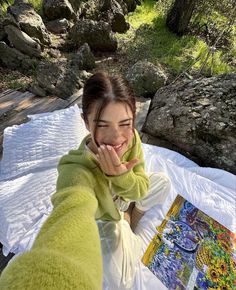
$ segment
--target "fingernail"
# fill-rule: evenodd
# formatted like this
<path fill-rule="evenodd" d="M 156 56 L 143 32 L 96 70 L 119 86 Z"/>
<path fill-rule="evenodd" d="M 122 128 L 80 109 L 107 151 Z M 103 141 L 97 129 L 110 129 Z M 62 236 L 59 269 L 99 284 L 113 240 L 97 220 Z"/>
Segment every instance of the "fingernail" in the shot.
<path fill-rule="evenodd" d="M 110 145 L 107 145 L 107 148 L 110 152 L 111 150 L 112 149 Z"/>
<path fill-rule="evenodd" d="M 105 149 L 105 146 L 103 145 L 100 146 L 101 149 Z"/>

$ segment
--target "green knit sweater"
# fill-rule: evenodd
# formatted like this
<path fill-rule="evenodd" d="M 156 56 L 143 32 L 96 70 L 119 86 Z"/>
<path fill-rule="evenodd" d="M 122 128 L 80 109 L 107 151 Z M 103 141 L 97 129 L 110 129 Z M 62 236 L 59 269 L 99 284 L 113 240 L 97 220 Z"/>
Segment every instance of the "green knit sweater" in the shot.
<path fill-rule="evenodd" d="M 137 200 L 141 199 L 146 195 L 148 190 L 149 180 L 144 171 L 144 163 L 143 154 L 141 146 L 141 141 L 137 131 L 135 130 L 134 136 L 128 147 L 128 149 L 122 158 L 122 162 L 126 162 L 131 160 L 134 158 L 138 158 L 141 162 L 131 170 L 119 176 L 108 176 L 103 173 L 99 166 L 95 156 L 91 151 L 86 148 L 86 143 L 90 138 L 89 134 L 82 142 L 78 150 L 71 150 L 68 155 L 63 156 L 59 163 L 58 169 L 59 175 L 57 183 L 57 188 L 59 189 L 69 187 L 67 186 L 82 185 L 87 186 L 92 189 L 98 201 L 98 208 L 95 216 L 96 219 L 109 220 L 120 220 L 120 214 L 115 205 L 112 198 L 112 192 L 123 199 L 124 201 Z"/>
<path fill-rule="evenodd" d="M 16 258 L 15 261 L 11 261 L 0 277 L 0 290 L 83 290 L 87 289 L 92 290 L 98 290 L 102 289 L 102 260 L 98 230 L 94 217 L 97 206 L 97 201 L 89 187 L 79 186 L 74 186 L 60 190 L 54 195 L 52 200 L 54 207 L 53 211 L 43 226 L 33 245 L 32 250 Z"/>

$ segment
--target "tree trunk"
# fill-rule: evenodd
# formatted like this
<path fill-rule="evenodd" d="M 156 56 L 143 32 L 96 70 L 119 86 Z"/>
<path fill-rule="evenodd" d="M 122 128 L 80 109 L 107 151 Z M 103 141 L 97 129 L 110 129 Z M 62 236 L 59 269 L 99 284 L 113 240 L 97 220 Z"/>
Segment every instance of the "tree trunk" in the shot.
<path fill-rule="evenodd" d="M 170 10 L 167 15 L 167 19 L 166 23 L 168 27 L 170 30 L 178 35 L 183 35 L 186 31 L 192 15 L 194 8 L 195 4 L 198 0 L 175 0 L 174 4 Z"/>

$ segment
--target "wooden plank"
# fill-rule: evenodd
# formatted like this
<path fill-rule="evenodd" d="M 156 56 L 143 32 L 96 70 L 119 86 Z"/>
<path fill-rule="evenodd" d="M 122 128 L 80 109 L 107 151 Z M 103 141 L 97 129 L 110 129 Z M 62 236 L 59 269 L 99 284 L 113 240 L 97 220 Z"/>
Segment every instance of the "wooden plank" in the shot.
<path fill-rule="evenodd" d="M 6 101 L 12 100 L 13 99 L 14 101 L 14 95 L 22 95 L 25 93 L 18 91 L 11 91 L 7 94 L 5 94 L 1 96 L 0 103 L 1 104 Z"/>
<path fill-rule="evenodd" d="M 81 89 L 76 93 L 71 96 L 71 97 L 67 99 L 68 103 L 67 107 L 69 107 L 81 101 L 82 99 L 83 88 Z"/>
<path fill-rule="evenodd" d="M 18 109 L 21 105 L 23 101 L 23 103 L 25 102 L 34 96 L 32 93 L 27 92 L 23 93 L 19 92 L 14 92 L 16 93 L 11 93 L 7 95 L 1 100 L 0 105 L 0 118 L 5 115 L 9 112 L 14 109 Z"/>
<path fill-rule="evenodd" d="M 78 92 L 72 95 L 68 100 L 69 103 L 68 103 L 67 107 L 74 106 L 72 105 L 78 104 L 78 105 L 81 109 L 82 105 L 82 98 L 83 88 L 81 88 Z"/>
<path fill-rule="evenodd" d="M 22 102 L 18 108 L 12 111 L 10 115 L 3 120 L 3 124 L 0 125 L 0 132 L 4 130 L 4 128 L 17 124 L 20 124 L 26 121 L 27 121 L 27 115 L 28 115 L 47 112 L 53 111 L 57 109 L 61 109 L 66 107 L 68 103 L 64 100 L 53 97 L 41 98 L 43 97 L 36 97 L 34 96 L 30 101 Z"/>
<path fill-rule="evenodd" d="M 8 89 L 0 93 L 0 98 L 6 95 L 7 94 L 8 94 L 15 91 L 16 90 L 10 89 Z"/>

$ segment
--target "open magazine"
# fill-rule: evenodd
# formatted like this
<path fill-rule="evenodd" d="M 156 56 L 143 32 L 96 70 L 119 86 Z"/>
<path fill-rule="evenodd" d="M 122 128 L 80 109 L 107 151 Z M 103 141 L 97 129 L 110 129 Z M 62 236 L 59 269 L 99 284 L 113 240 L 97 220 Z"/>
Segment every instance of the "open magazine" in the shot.
<path fill-rule="evenodd" d="M 178 290 L 179 289 L 196 289 L 223 290 L 236 289 L 236 235 L 194 206 L 178 194 L 161 225 L 157 227 L 158 232 L 154 237 L 146 251 L 142 259 L 143 263 L 157 276 L 168 289 Z"/>

